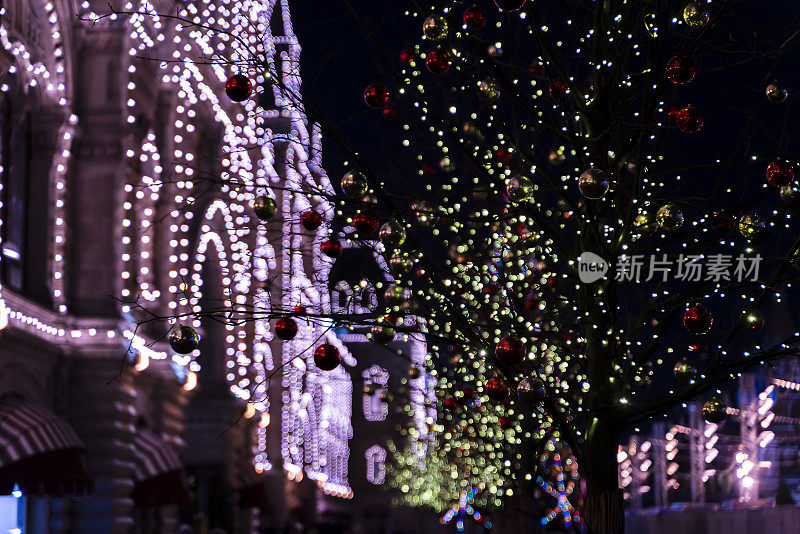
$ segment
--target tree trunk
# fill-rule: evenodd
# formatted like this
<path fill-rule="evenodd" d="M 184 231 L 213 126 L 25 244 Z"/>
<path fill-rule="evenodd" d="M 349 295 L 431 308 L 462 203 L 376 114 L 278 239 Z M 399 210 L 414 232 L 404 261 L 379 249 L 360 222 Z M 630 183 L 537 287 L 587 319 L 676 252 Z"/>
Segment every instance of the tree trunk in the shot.
<path fill-rule="evenodd" d="M 619 487 L 617 456 L 619 435 L 617 422 L 610 418 L 594 419 L 587 433 L 584 471 L 587 489 L 582 512 L 587 534 L 624 534 L 624 503 L 622 491 Z"/>

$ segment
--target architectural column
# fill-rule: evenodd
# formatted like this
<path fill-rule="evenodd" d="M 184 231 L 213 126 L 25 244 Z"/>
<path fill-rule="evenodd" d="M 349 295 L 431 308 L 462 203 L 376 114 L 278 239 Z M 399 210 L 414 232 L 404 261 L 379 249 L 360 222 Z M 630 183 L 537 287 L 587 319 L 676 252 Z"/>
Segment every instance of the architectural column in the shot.
<path fill-rule="evenodd" d="M 133 373 L 128 364 L 123 362 L 123 349 L 117 353 L 93 354 L 85 352 L 72 360 L 69 384 L 70 414 L 69 421 L 85 444 L 88 454 L 90 472 L 95 476 L 95 494 L 89 499 L 75 499 L 70 512 L 70 523 L 68 532 L 84 534 L 129 534 L 133 524 L 133 502 L 131 497 L 134 469 L 132 446 L 135 430 L 135 419 Z"/>

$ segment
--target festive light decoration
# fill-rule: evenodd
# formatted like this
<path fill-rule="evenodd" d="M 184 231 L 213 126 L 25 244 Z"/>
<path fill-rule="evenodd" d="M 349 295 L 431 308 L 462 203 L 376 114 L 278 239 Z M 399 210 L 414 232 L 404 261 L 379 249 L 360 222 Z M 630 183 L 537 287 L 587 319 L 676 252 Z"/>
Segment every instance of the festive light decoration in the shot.
<path fill-rule="evenodd" d="M 549 448 L 553 449 L 552 462 L 549 467 L 551 473 L 550 482 L 546 481 L 541 475 L 537 475 L 536 481 L 542 489 L 545 492 L 556 500 L 556 506 L 544 517 L 539 521 L 543 526 L 559 520 L 564 527 L 569 528 L 573 523 L 582 524 L 582 519 L 579 513 L 570 502 L 570 498 L 577 486 L 578 480 L 578 467 L 573 458 L 566 458 L 562 463 L 562 457 L 559 451 L 559 445 L 552 441 Z"/>

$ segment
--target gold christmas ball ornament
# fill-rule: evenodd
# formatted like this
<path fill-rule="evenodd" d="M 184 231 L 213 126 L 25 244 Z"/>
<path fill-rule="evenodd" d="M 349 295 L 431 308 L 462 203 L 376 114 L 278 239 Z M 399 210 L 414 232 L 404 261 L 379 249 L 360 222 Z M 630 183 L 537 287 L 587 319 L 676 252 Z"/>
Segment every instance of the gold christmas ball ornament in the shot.
<path fill-rule="evenodd" d="M 578 186 L 579 190 L 583 196 L 589 199 L 596 200 L 602 198 L 609 189 L 609 182 L 605 173 L 601 170 L 593 167 L 583 172 L 578 180 Z"/>
<path fill-rule="evenodd" d="M 379 239 L 387 249 L 397 249 L 406 241 L 406 231 L 402 224 L 395 220 L 391 220 L 383 224 L 379 231 Z"/>
<path fill-rule="evenodd" d="M 767 86 L 766 91 L 766 96 L 768 100 L 772 103 L 782 103 L 787 99 L 788 95 L 788 90 L 784 87 L 776 82 Z"/>
<path fill-rule="evenodd" d="M 411 367 L 408 372 L 408 375 L 410 379 L 418 379 L 421 375 L 421 370 L 417 367 Z"/>
<path fill-rule="evenodd" d="M 278 207 L 277 203 L 274 199 L 265 195 L 259 195 L 254 199 L 253 210 L 256 215 L 260 220 L 265 221 L 270 219 L 276 215 Z"/>
<path fill-rule="evenodd" d="M 739 219 L 739 229 L 741 234 L 748 239 L 755 239 L 763 232 L 766 227 L 764 220 L 756 213 L 749 214 L 746 214 Z"/>
<path fill-rule="evenodd" d="M 691 2 L 685 6 L 683 13 L 684 22 L 690 27 L 699 29 L 705 26 L 710 21 L 710 13 L 699 4 L 694 2 Z"/>
<path fill-rule="evenodd" d="M 364 174 L 357 170 L 351 170 L 342 177 L 341 184 L 341 188 L 346 196 L 351 199 L 362 199 L 368 190 L 368 181 Z"/>
<path fill-rule="evenodd" d="M 449 27 L 447 19 L 443 16 L 439 15 L 431 15 L 423 22 L 423 33 L 427 39 L 434 41 L 440 41 L 446 38 L 448 34 Z"/>
<path fill-rule="evenodd" d="M 526 177 L 522 175 L 517 175 L 507 180 L 507 193 L 510 199 L 515 202 L 523 202 L 530 199 L 532 197 L 534 189 L 532 182 Z"/>
<path fill-rule="evenodd" d="M 658 225 L 663 229 L 669 231 L 673 231 L 679 228 L 683 224 L 684 216 L 681 210 L 673 203 L 667 203 L 658 210 L 656 217 Z"/>
<path fill-rule="evenodd" d="M 713 399 L 708 401 L 703 405 L 702 412 L 702 416 L 705 421 L 711 423 L 718 424 L 724 421 L 727 416 L 727 409 L 724 403 L 719 399 Z"/>

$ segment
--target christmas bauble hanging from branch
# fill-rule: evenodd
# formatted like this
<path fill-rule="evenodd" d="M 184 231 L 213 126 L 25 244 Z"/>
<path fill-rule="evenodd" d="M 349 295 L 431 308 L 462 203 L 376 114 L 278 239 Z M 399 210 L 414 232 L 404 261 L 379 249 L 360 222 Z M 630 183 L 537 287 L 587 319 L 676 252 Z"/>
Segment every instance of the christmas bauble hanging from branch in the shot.
<path fill-rule="evenodd" d="M 702 414 L 703 419 L 707 422 L 715 424 L 720 424 L 727 418 L 727 409 L 724 403 L 719 399 L 713 399 L 708 401 L 703 405 Z"/>
<path fill-rule="evenodd" d="M 383 84 L 377 83 L 372 83 L 364 91 L 363 96 L 364 100 L 368 107 L 378 110 L 386 107 L 389 103 L 390 97 L 390 93 L 387 87 Z"/>
<path fill-rule="evenodd" d="M 694 79 L 696 71 L 696 67 L 693 59 L 687 56 L 673 56 L 668 62 L 666 68 L 666 76 L 668 80 L 677 85 L 685 84 L 690 82 Z"/>
<path fill-rule="evenodd" d="M 343 176 L 341 183 L 341 187 L 345 195 L 349 198 L 354 200 L 358 200 L 364 197 L 368 190 L 368 182 L 366 177 L 359 170 L 351 170 Z"/>
<path fill-rule="evenodd" d="M 315 351 L 313 356 L 315 364 L 320 370 L 327 371 L 331 371 L 340 365 L 341 361 L 341 356 L 339 350 L 334 345 L 327 343 L 319 346 Z"/>
<path fill-rule="evenodd" d="M 291 318 L 281 318 L 276 321 L 275 328 L 276 337 L 282 340 L 287 341 L 293 339 L 296 335 L 298 331 L 298 326 L 295 320 Z"/>
<path fill-rule="evenodd" d="M 596 200 L 602 198 L 609 189 L 609 183 L 605 174 L 602 170 L 595 168 L 590 168 L 582 173 L 578 181 L 578 187 L 582 195 L 586 198 Z"/>
<path fill-rule="evenodd" d="M 464 17 L 464 25 L 470 29 L 480 29 L 486 24 L 486 14 L 480 6 L 473 5 L 465 10 Z"/>
<path fill-rule="evenodd" d="M 440 41 L 446 38 L 448 34 L 449 26 L 447 19 L 443 16 L 436 14 L 428 17 L 423 24 L 423 33 L 428 40 L 435 41 Z"/>
<path fill-rule="evenodd" d="M 684 325 L 689 332 L 697 335 L 707 333 L 710 329 L 713 323 L 713 317 L 710 311 L 700 304 L 694 304 L 687 309 L 683 318 Z"/>
<path fill-rule="evenodd" d="M 234 102 L 240 102 L 249 98 L 253 91 L 253 86 L 251 81 L 248 77 L 241 74 L 235 74 L 229 77 L 225 85 L 225 91 L 227 96 Z"/>
<path fill-rule="evenodd" d="M 276 201 L 272 198 L 261 194 L 254 199 L 253 207 L 253 211 L 260 220 L 265 221 L 271 219 L 276 214 L 278 206 Z"/>
<path fill-rule="evenodd" d="M 315 210 L 311 209 L 311 210 L 306 211 L 301 214 L 301 223 L 306 230 L 313 231 L 319 228 L 322 223 L 322 216 Z"/>
<path fill-rule="evenodd" d="M 198 334 L 192 327 L 186 326 L 178 326 L 171 332 L 168 339 L 171 349 L 178 354 L 189 354 L 198 348 L 200 340 L 200 336 Z"/>

